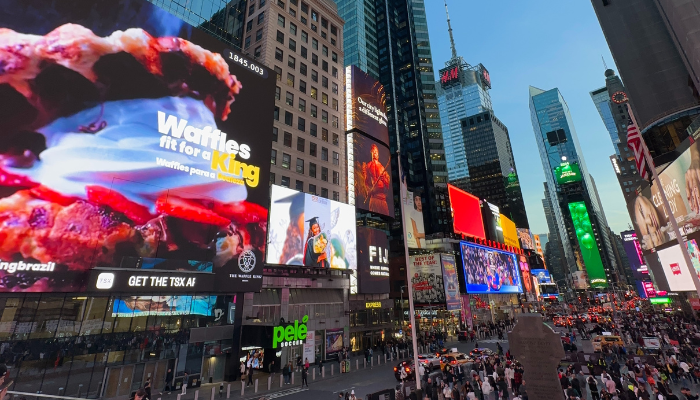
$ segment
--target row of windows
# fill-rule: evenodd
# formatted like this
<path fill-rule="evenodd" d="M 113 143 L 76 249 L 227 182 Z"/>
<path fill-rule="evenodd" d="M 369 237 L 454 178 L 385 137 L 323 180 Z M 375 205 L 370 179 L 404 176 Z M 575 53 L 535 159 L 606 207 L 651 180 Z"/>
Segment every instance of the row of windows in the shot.
<path fill-rule="evenodd" d="M 286 187 L 291 188 L 291 177 L 282 175 L 280 185 Z M 319 192 L 317 190 L 317 185 L 313 184 L 308 184 L 308 189 L 307 193 L 317 195 L 319 195 Z M 303 192 L 304 190 L 304 181 L 296 179 L 294 189 Z M 320 196 L 325 198 L 329 198 L 329 190 L 326 188 L 321 188 L 320 193 Z M 332 200 L 340 201 L 340 191 L 332 191 Z M 276 184 L 276 178 L 275 173 L 270 173 L 270 184 Z"/>
<path fill-rule="evenodd" d="M 297 122 L 297 129 L 303 132 L 306 132 L 306 120 L 302 117 L 298 117 Z M 293 115 L 290 111 L 285 111 L 285 116 L 284 123 L 289 126 L 293 126 Z M 318 137 L 318 126 L 314 123 L 309 123 L 309 134 L 314 137 Z M 325 128 L 321 128 L 321 139 L 325 142 L 329 142 L 329 131 Z M 332 141 L 333 145 L 338 146 L 340 145 L 340 138 L 338 133 L 332 133 Z M 275 107 L 274 114 L 274 119 L 279 122 L 280 107 Z M 276 142 L 278 128 L 274 128 L 273 133 Z M 323 119 L 323 110 L 322 112 L 322 121 Z M 291 143 L 290 145 L 287 147 L 291 147 Z"/>
<path fill-rule="evenodd" d="M 302 1 L 300 10 L 299 21 L 306 26 L 309 22 L 307 18 L 310 15 L 311 20 L 310 27 L 313 32 L 318 32 L 319 13 L 314 9 L 310 9 L 308 4 Z M 321 28 L 326 30 L 321 30 L 321 38 L 328 40 L 328 36 L 327 31 L 330 24 L 330 31 L 331 35 L 330 42 L 333 46 L 337 46 L 338 27 L 331 23 L 324 17 L 320 17 Z M 291 6 L 297 6 L 297 0 L 290 0 L 290 5 L 288 12 L 292 17 L 297 18 L 297 10 Z M 285 11 L 286 9 L 285 2 L 281 0 L 277 0 L 276 4 Z"/>
<path fill-rule="evenodd" d="M 282 153 L 281 162 L 280 166 L 285 169 L 291 169 L 291 164 L 292 156 L 286 153 Z M 296 158 L 296 172 L 304 175 L 306 162 L 303 158 Z M 312 162 L 308 162 L 308 171 L 310 177 L 317 178 L 317 164 Z M 328 182 L 329 176 L 329 169 L 326 167 L 321 167 L 320 179 L 323 181 Z M 337 171 L 332 171 L 333 184 L 340 185 L 340 173 Z M 277 165 L 277 150 L 272 149 L 271 158 L 271 165 Z"/>

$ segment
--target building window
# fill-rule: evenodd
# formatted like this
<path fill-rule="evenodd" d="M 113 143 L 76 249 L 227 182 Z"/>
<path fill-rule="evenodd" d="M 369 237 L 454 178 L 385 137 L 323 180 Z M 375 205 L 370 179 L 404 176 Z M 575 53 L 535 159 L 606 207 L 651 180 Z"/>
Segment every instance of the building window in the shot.
<path fill-rule="evenodd" d="M 256 30 L 256 42 L 262 39 L 263 31 L 262 27 L 261 29 Z"/>
<path fill-rule="evenodd" d="M 291 147 L 292 145 L 292 135 L 290 132 L 286 132 L 286 130 L 283 134 L 283 145 L 286 147 Z"/>
<path fill-rule="evenodd" d="M 301 38 L 302 42 L 307 43 L 308 43 L 308 33 L 302 30 L 301 34 Z"/>
<path fill-rule="evenodd" d="M 328 189 L 324 188 L 321 188 L 321 197 L 328 198 Z"/>
<path fill-rule="evenodd" d="M 329 66 L 327 61 L 325 60 L 323 60 L 322 63 L 322 70 L 326 72 L 328 72 L 328 70 Z M 334 74 L 335 77 L 338 74 Z"/>
<path fill-rule="evenodd" d="M 317 145 L 316 143 L 310 142 L 310 152 L 309 154 L 314 157 L 317 157 Z"/>
<path fill-rule="evenodd" d="M 287 76 L 287 85 L 291 87 L 294 87 L 294 83 L 295 79 L 294 75 L 290 73 L 288 73 Z"/>
<path fill-rule="evenodd" d="M 317 90 L 316 88 L 312 86 L 311 89 L 310 95 L 313 99 L 317 99 Z"/>
<path fill-rule="evenodd" d="M 306 14 L 308 14 L 309 10 L 309 7 L 307 3 L 303 2 L 301 4 L 301 11 Z"/>
<path fill-rule="evenodd" d="M 306 111 L 306 102 L 304 99 L 300 98 L 298 101 L 299 107 L 299 111 L 304 112 Z"/>
<path fill-rule="evenodd" d="M 275 184 L 275 175 L 274 173 L 270 173 L 270 178 L 269 183 L 272 184 L 270 185 Z"/>
<path fill-rule="evenodd" d="M 281 98 L 281 91 L 280 87 L 276 87 L 275 92 L 275 98 L 276 100 L 280 100 Z"/>
<path fill-rule="evenodd" d="M 301 46 L 300 51 L 301 56 L 305 59 L 307 59 L 307 48 L 303 46 Z"/>
<path fill-rule="evenodd" d="M 336 116 L 332 116 L 332 125 L 334 128 L 338 128 L 339 124 L 339 118 Z"/>
<path fill-rule="evenodd" d="M 303 192 L 304 185 L 303 181 L 299 180 L 296 180 L 295 185 L 295 190 Z"/>
<path fill-rule="evenodd" d="M 252 29 L 253 24 L 253 20 L 252 19 L 248 21 L 246 25 L 246 32 L 250 32 Z"/>
<path fill-rule="evenodd" d="M 288 55 L 288 67 L 295 69 L 296 62 L 295 58 L 290 55 L 289 57 Z"/>
<path fill-rule="evenodd" d="M 326 128 L 322 128 L 322 137 L 321 137 L 323 141 L 328 142 L 329 138 L 328 137 L 328 130 Z M 327 161 L 327 156 L 326 159 Z"/>
<path fill-rule="evenodd" d="M 292 106 L 293 106 L 294 102 L 294 96 L 292 93 L 288 92 L 286 92 L 286 104 Z"/>
<path fill-rule="evenodd" d="M 291 157 L 289 154 L 283 153 L 282 168 L 289 169 L 290 167 L 291 161 Z"/>
<path fill-rule="evenodd" d="M 276 66 L 273 68 L 277 75 L 277 80 L 280 81 L 281 81 L 282 77 L 281 78 L 282 72 L 282 71 L 280 67 Z"/>
<path fill-rule="evenodd" d="M 317 167 L 315 163 L 309 163 L 309 175 L 314 178 L 316 178 L 317 175 L 316 170 Z"/>
<path fill-rule="evenodd" d="M 262 13 L 258 14 L 257 20 L 257 24 L 260 25 L 264 20 L 264 12 L 260 12 Z"/>
<path fill-rule="evenodd" d="M 304 160 L 299 158 L 297 158 L 296 167 L 296 172 L 302 174 L 304 173 Z"/>
<path fill-rule="evenodd" d="M 290 50 L 295 51 L 296 51 L 296 42 L 292 39 L 290 37 L 288 46 Z"/>
<path fill-rule="evenodd" d="M 285 9 L 285 2 L 281 0 L 277 0 L 277 4 L 280 8 Z"/>
<path fill-rule="evenodd" d="M 311 117 L 317 118 L 317 107 L 311 103 L 310 110 Z M 313 89 L 312 90 L 313 92 Z"/>
<path fill-rule="evenodd" d="M 321 176 L 321 180 L 327 182 L 328 180 L 328 170 L 326 167 L 322 167 Z"/>
<path fill-rule="evenodd" d="M 276 165 L 277 150 L 273 149 L 271 151 L 271 163 L 272 165 Z"/>
<path fill-rule="evenodd" d="M 322 147 L 321 158 L 324 161 L 328 161 L 328 149 L 324 147 Z"/>
<path fill-rule="evenodd" d="M 305 132 L 305 119 L 301 117 L 298 117 L 298 127 L 297 127 L 299 131 Z"/>
<path fill-rule="evenodd" d="M 335 67 L 333 67 L 332 70 L 332 75 L 334 78 L 338 78 L 338 69 Z"/>
<path fill-rule="evenodd" d="M 318 65 L 318 56 L 316 54 L 312 53 L 312 64 L 317 65 Z"/>
<path fill-rule="evenodd" d="M 279 61 L 283 61 L 283 52 L 281 49 L 277 48 L 275 50 L 275 59 Z"/>
<path fill-rule="evenodd" d="M 314 137 L 317 137 L 317 125 L 314 123 L 310 123 L 310 135 Z"/>
<path fill-rule="evenodd" d="M 251 44 L 251 36 L 247 36 L 249 37 L 246 37 L 245 42 L 245 46 L 243 46 L 247 49 Z"/>
<path fill-rule="evenodd" d="M 322 76 L 322 87 L 327 88 L 328 88 L 328 78 L 326 76 Z"/>
<path fill-rule="evenodd" d="M 285 176 L 282 176 L 281 179 L 281 186 L 283 186 L 289 188 L 290 184 L 290 178 Z"/>
<path fill-rule="evenodd" d="M 282 31 L 277 30 L 276 39 L 278 43 L 284 44 L 284 35 Z"/>
<path fill-rule="evenodd" d="M 328 50 L 327 46 L 323 45 L 322 46 L 322 52 L 323 56 L 327 57 L 328 55 Z"/>
<path fill-rule="evenodd" d="M 338 61 L 338 57 L 337 53 L 333 52 L 332 53 L 332 61 L 337 63 Z"/>
<path fill-rule="evenodd" d="M 300 63 L 300 73 L 305 76 L 307 75 L 307 65 L 303 63 Z"/>
<path fill-rule="evenodd" d="M 328 123 L 328 112 L 324 110 L 321 111 L 322 116 L 321 118 L 324 123 Z"/>
<path fill-rule="evenodd" d="M 293 124 L 293 114 L 290 112 L 289 111 L 285 111 L 285 124 L 289 126 L 292 126 Z"/>
<path fill-rule="evenodd" d="M 278 22 L 277 22 L 279 26 L 284 27 L 285 27 L 285 17 L 281 15 L 278 15 Z"/>
<path fill-rule="evenodd" d="M 299 87 L 300 92 L 305 93 L 306 93 L 306 82 L 302 80 L 300 80 Z"/>
<path fill-rule="evenodd" d="M 340 173 L 337 171 L 333 171 L 333 183 L 337 185 L 341 184 L 340 183 Z"/>
<path fill-rule="evenodd" d="M 316 195 L 316 185 L 312 184 L 309 184 L 309 193 L 315 195 Z"/>
<path fill-rule="evenodd" d="M 273 139 L 272 137 L 273 142 L 277 142 L 278 140 L 278 129 L 277 127 L 273 127 L 273 135 L 272 133 Z"/>
<path fill-rule="evenodd" d="M 333 98 L 332 101 L 332 108 L 336 111 L 340 110 L 339 109 L 338 107 L 339 107 L 337 99 Z"/>
<path fill-rule="evenodd" d="M 275 106 L 274 110 L 274 114 L 273 118 L 278 121 L 279 121 L 279 107 Z"/>
<path fill-rule="evenodd" d="M 293 23 L 290 22 L 290 34 L 296 36 L 297 32 L 297 26 Z"/>
<path fill-rule="evenodd" d="M 312 81 L 317 82 L 318 82 L 318 75 L 317 71 L 316 71 L 312 69 L 311 74 Z"/>
<path fill-rule="evenodd" d="M 316 11 L 312 9 L 311 14 L 311 19 L 314 21 L 318 22 L 318 15 Z"/>
<path fill-rule="evenodd" d="M 328 105 L 328 95 L 326 93 L 322 93 L 322 104 L 327 105 Z"/>
<path fill-rule="evenodd" d="M 338 201 L 340 201 L 340 195 L 338 191 L 333 191 L 333 200 Z"/>
<path fill-rule="evenodd" d="M 254 58 L 259 58 L 261 55 L 261 46 L 257 46 L 254 51 Z"/>
<path fill-rule="evenodd" d="M 328 29 L 328 20 L 322 17 L 321 20 L 321 25 L 324 29 Z"/>
<path fill-rule="evenodd" d="M 338 94 L 338 85 L 336 83 L 332 83 L 332 93 L 334 94 Z"/>
<path fill-rule="evenodd" d="M 339 157 L 339 153 L 334 151 L 333 154 L 333 164 L 335 165 L 339 165 L 340 160 Z"/>

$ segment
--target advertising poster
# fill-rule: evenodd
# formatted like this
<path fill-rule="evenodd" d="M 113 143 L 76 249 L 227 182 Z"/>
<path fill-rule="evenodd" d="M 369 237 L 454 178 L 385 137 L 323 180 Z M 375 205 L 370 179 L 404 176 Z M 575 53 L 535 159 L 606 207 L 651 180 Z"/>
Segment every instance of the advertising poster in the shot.
<path fill-rule="evenodd" d="M 521 243 L 522 247 L 522 248 L 526 249 L 535 250 L 535 247 L 533 239 L 531 233 L 529 229 L 521 228 L 517 228 L 518 237 Z"/>
<path fill-rule="evenodd" d="M 608 287 L 605 271 L 595 238 L 587 208 L 584 202 L 573 202 L 568 205 L 579 245 L 580 250 L 591 287 L 596 288 L 604 288 Z"/>
<path fill-rule="evenodd" d="M 515 254 L 490 248 L 472 243 L 465 242 L 461 242 L 461 248 L 466 284 L 467 293 L 472 294 L 523 293 L 523 287 L 520 278 L 518 261 Z"/>
<path fill-rule="evenodd" d="M 500 243 L 504 243 L 503 229 L 501 223 L 501 216 L 499 207 L 484 200 L 481 204 L 484 221 L 484 226 L 486 230 L 486 238 Z"/>
<path fill-rule="evenodd" d="M 627 256 L 635 279 L 640 280 L 646 275 L 648 275 L 648 267 L 647 267 L 644 259 L 640 242 L 639 242 L 635 231 L 624 231 L 620 233 L 622 239 L 623 247 Z"/>
<path fill-rule="evenodd" d="M 659 175 L 659 179 L 669 202 L 673 214 L 682 233 L 687 235 L 700 230 L 700 181 L 698 177 L 700 172 L 700 144 L 695 142 L 663 171 Z M 676 239 L 675 234 L 661 200 L 658 181 L 642 191 L 641 195 L 628 203 L 628 207 L 633 224 L 638 235 L 643 250 L 650 250 L 655 247 Z"/>
<path fill-rule="evenodd" d="M 389 278 L 389 241 L 385 232 L 380 230 L 364 227 L 357 227 L 358 239 L 357 258 L 357 262 L 359 285 L 358 284 L 359 293 L 366 294 L 371 294 L 388 293 L 390 289 Z"/>
<path fill-rule="evenodd" d="M 455 259 L 453 255 L 442 254 L 441 259 L 444 285 L 445 291 L 446 307 L 447 311 L 460 310 L 460 297 L 458 277 L 456 269 Z"/>
<path fill-rule="evenodd" d="M 454 186 L 448 184 L 448 191 L 455 233 L 477 238 L 486 239 L 483 221 L 481 215 L 481 209 L 480 202 L 478 198 Z"/>
<path fill-rule="evenodd" d="M 272 265 L 303 266 L 315 268 L 349 269 L 354 271 L 357 267 L 356 250 L 356 233 L 355 208 L 349 205 L 272 184 L 270 199 L 270 221 L 269 225 L 266 263 Z"/>
<path fill-rule="evenodd" d="M 556 167 L 554 172 L 556 180 L 559 185 L 576 182 L 580 182 L 582 179 L 579 166 L 575 163 L 564 162 L 560 164 L 560 166 Z"/>
<path fill-rule="evenodd" d="M 572 285 L 574 289 L 580 289 L 578 290 L 589 289 L 588 278 L 586 271 L 574 271 L 571 276 L 572 280 Z"/>
<path fill-rule="evenodd" d="M 339 352 L 343 350 L 343 337 L 344 331 L 341 327 L 341 329 L 326 330 L 326 355 Z"/>
<path fill-rule="evenodd" d="M 391 157 L 388 147 L 360 134 L 353 134 L 352 153 L 353 167 L 353 176 L 348 178 L 352 187 L 354 187 L 354 206 L 360 209 L 394 218 L 394 211 L 393 192 L 391 180 Z"/>
<path fill-rule="evenodd" d="M 656 291 L 653 282 L 649 281 L 644 281 L 642 284 L 644 290 L 644 294 L 645 294 L 647 298 L 656 297 Z"/>
<path fill-rule="evenodd" d="M 346 131 L 358 130 L 384 144 L 389 147 L 388 124 L 388 120 L 386 112 L 386 95 L 383 86 L 373 78 L 356 66 L 346 66 Z"/>
<path fill-rule="evenodd" d="M 504 215 L 502 213 L 500 216 L 502 230 L 503 234 L 504 244 L 511 247 L 520 248 L 520 244 L 517 229 L 515 223 Z"/>
<path fill-rule="evenodd" d="M 216 296 L 123 296 L 118 299 L 115 299 L 112 305 L 112 317 L 166 316 L 177 315 L 188 315 L 190 314 L 208 316 L 212 316 L 212 311 L 216 302 Z"/>
<path fill-rule="evenodd" d="M 533 285 L 532 283 L 532 279 L 530 279 L 530 268 L 527 257 L 521 255 L 519 258 L 519 265 L 523 284 L 523 288 L 526 293 L 530 294 L 534 293 Z"/>
<path fill-rule="evenodd" d="M 0 83 L 3 140 L 0 151 L 3 162 L 0 171 L 0 235 L 3 239 L 0 260 L 18 265 L 0 270 L 0 292 L 44 292 L 81 291 L 90 268 L 118 266 L 124 256 L 210 261 L 218 278 L 215 290 L 231 290 L 235 284 L 243 291 L 259 291 L 261 287 L 267 222 L 268 189 L 275 79 L 268 69 L 229 50 L 227 45 L 144 0 L 78 0 L 67 2 L 40 0 L 7 0 L 0 11 L 0 36 L 3 65 Z"/>
<path fill-rule="evenodd" d="M 671 247 L 661 250 L 657 252 L 659 260 L 662 266 L 670 291 L 676 292 L 681 291 L 696 291 L 694 282 L 683 256 L 681 249 L 678 244 Z M 694 269 L 700 278 L 700 254 L 697 243 L 694 239 L 686 242 L 690 256 Z"/>
<path fill-rule="evenodd" d="M 439 303 L 445 303 L 444 280 L 443 282 L 442 268 L 439 254 L 430 254 L 426 255 L 421 255 L 409 256 L 409 276 L 411 276 L 411 283 L 413 287 L 414 304 L 429 305 Z"/>
<path fill-rule="evenodd" d="M 462 320 L 463 324 L 469 328 L 470 330 L 473 329 L 473 320 L 470 301 L 469 299 L 469 295 L 461 295 L 462 311 Z"/>
<path fill-rule="evenodd" d="M 545 269 L 532 269 L 531 271 L 532 275 L 536 278 L 537 283 L 551 283 L 551 276 L 549 271 Z"/>
<path fill-rule="evenodd" d="M 308 331 L 306 334 L 306 341 L 303 346 L 303 354 L 304 362 L 308 361 L 311 365 L 315 363 L 315 331 Z"/>
<path fill-rule="evenodd" d="M 542 257 L 544 257 L 543 249 L 541 245 L 540 235 L 534 234 L 533 237 L 536 252 Z"/>
<path fill-rule="evenodd" d="M 403 222 L 406 233 L 406 243 L 407 247 L 416 249 L 425 248 L 425 231 L 422 210 L 422 200 L 419 195 L 407 190 L 405 175 L 402 178 L 400 186 L 401 193 L 401 197 L 403 204 Z"/>

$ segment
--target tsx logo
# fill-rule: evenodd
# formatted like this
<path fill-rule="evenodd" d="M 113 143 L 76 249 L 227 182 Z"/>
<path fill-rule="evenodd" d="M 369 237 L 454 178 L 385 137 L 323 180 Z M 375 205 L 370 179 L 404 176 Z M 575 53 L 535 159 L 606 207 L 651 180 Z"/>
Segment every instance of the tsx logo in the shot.
<path fill-rule="evenodd" d="M 115 275 L 112 273 L 100 273 L 98 276 L 96 283 L 96 288 L 99 289 L 108 289 L 112 288 L 114 281 Z"/>
<path fill-rule="evenodd" d="M 240 270 L 245 273 L 250 273 L 254 269 L 256 262 L 256 257 L 253 251 L 249 250 L 245 250 L 240 256 L 238 260 L 238 265 Z"/>

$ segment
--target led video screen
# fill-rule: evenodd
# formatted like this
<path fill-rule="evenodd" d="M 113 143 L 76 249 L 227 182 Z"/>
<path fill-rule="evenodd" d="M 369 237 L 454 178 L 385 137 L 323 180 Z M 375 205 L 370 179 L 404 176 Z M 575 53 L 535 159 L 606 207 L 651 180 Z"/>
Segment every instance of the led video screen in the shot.
<path fill-rule="evenodd" d="M 357 227 L 357 263 L 359 286 L 359 293 L 364 294 L 373 294 L 388 293 L 390 289 L 389 272 L 389 241 L 385 232 L 380 230 L 364 227 Z"/>
<path fill-rule="evenodd" d="M 354 133 L 349 136 L 352 140 L 352 154 L 348 156 L 349 169 L 353 169 L 348 178 L 349 187 L 352 191 L 352 200 L 358 209 L 380 214 L 393 218 L 394 212 L 393 190 L 391 179 L 391 155 L 388 147 L 359 133 Z"/>
<path fill-rule="evenodd" d="M 454 224 L 454 232 L 458 234 L 483 239 L 485 239 L 485 231 L 482 219 L 480 202 L 478 198 L 454 186 L 447 184 Z"/>
<path fill-rule="evenodd" d="M 389 146 L 388 124 L 388 120 L 386 112 L 386 96 L 383 85 L 356 66 L 346 66 L 346 130 L 349 131 L 356 129 L 386 145 Z"/>
<path fill-rule="evenodd" d="M 472 243 L 465 242 L 461 242 L 461 249 L 464 271 L 466 279 L 466 290 L 470 294 L 522 293 L 523 289 L 519 272 L 520 268 L 515 254 L 490 248 Z"/>
<path fill-rule="evenodd" d="M 584 263 L 591 287 L 596 288 L 607 288 L 608 284 L 601 256 L 598 248 L 587 208 L 584 202 L 573 202 L 568 205 L 579 245 L 580 252 Z"/>
<path fill-rule="evenodd" d="M 185 295 L 183 296 L 123 296 L 114 300 L 112 307 L 112 317 L 130 317 L 153 316 L 192 315 L 212 316 L 213 309 L 216 302 L 216 296 L 193 296 Z"/>

